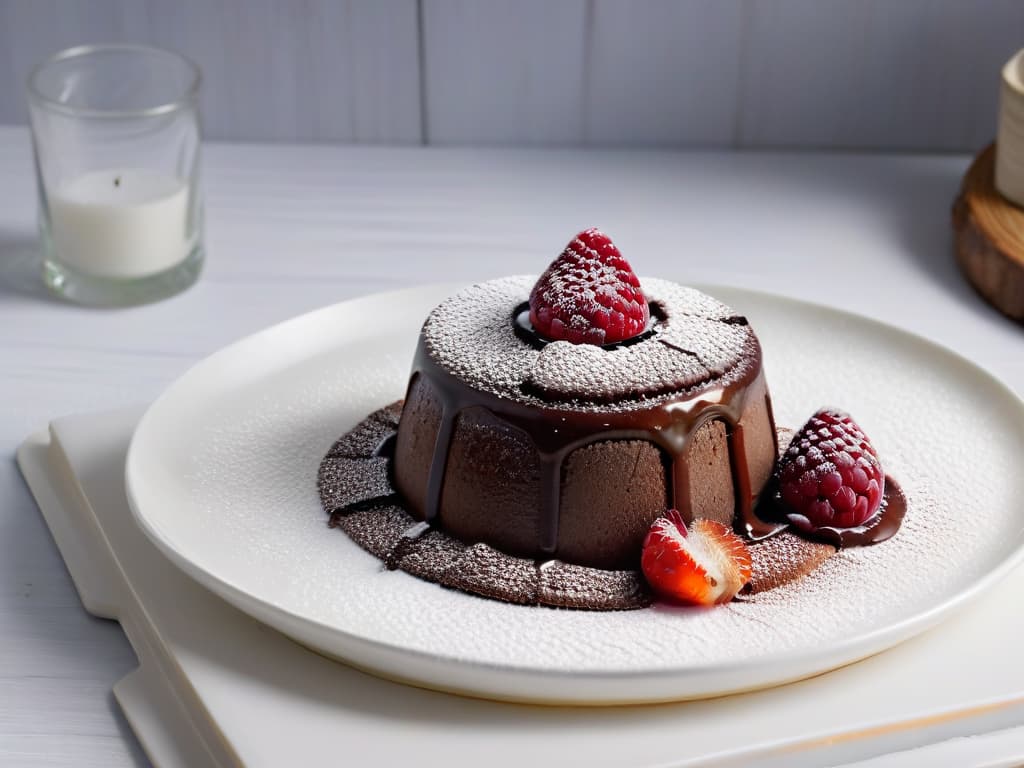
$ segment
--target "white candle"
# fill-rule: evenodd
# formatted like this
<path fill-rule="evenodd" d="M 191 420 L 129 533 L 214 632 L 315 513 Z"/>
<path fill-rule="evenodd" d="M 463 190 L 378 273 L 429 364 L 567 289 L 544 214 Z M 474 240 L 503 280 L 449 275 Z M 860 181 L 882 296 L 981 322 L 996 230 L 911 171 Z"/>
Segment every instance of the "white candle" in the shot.
<path fill-rule="evenodd" d="M 146 169 L 114 169 L 86 173 L 60 186 L 48 199 L 54 249 L 62 262 L 84 273 L 113 278 L 136 278 L 161 272 L 178 264 L 188 255 L 195 241 L 195 234 L 190 235 L 188 224 L 188 188 L 179 178 Z"/>

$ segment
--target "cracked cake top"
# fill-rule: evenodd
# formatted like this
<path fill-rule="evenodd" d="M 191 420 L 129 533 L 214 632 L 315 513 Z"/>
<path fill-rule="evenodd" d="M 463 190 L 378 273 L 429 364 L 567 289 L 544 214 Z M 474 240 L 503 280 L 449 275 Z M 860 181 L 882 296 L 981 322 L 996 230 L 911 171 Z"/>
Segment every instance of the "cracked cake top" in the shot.
<path fill-rule="evenodd" d="M 664 280 L 645 278 L 642 284 L 651 307 L 651 332 L 633 343 L 604 346 L 557 341 L 535 344 L 517 334 L 515 318 L 526 302 L 536 277 L 515 276 L 492 280 L 463 289 L 440 304 L 429 314 L 421 333 L 427 353 L 439 367 L 477 389 L 527 405 L 578 410 L 623 410 L 654 405 L 661 399 L 684 392 L 693 395 L 727 385 L 745 377 L 760 360 L 760 344 L 745 319 L 730 308 L 702 292 Z"/>

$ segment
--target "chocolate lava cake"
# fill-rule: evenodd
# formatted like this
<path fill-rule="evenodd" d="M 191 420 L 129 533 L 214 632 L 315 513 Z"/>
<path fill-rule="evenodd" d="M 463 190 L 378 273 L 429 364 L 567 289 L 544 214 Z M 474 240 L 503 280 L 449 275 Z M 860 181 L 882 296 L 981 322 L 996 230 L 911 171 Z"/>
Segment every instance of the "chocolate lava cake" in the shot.
<path fill-rule="evenodd" d="M 446 300 L 432 312 L 423 326 L 394 451 L 394 483 L 414 518 L 434 523 L 462 541 L 483 542 L 506 553 L 534 559 L 552 559 L 602 569 L 637 569 L 644 537 L 654 519 L 673 506 L 689 520 L 700 516 L 731 524 L 735 517 L 754 528 L 753 503 L 770 476 L 776 457 L 776 437 L 758 340 L 743 316 L 701 292 L 654 278 L 643 281 L 652 317 L 647 332 L 633 344 L 604 346 L 544 340 L 518 323 L 535 277 L 513 277 L 475 285 Z"/>

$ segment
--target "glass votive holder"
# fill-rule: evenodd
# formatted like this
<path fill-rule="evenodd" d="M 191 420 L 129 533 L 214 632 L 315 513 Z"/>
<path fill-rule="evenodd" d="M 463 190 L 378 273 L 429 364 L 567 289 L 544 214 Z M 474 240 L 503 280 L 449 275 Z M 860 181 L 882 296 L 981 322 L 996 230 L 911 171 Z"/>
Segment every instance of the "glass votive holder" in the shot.
<path fill-rule="evenodd" d="M 176 53 L 139 45 L 94 45 L 67 49 L 42 62 L 31 74 L 27 85 L 39 197 L 39 226 L 44 255 L 44 280 L 52 291 L 77 302 L 100 305 L 127 305 L 154 301 L 182 291 L 196 280 L 203 262 L 203 206 L 199 180 L 200 136 L 198 106 L 200 71 L 194 63 Z"/>

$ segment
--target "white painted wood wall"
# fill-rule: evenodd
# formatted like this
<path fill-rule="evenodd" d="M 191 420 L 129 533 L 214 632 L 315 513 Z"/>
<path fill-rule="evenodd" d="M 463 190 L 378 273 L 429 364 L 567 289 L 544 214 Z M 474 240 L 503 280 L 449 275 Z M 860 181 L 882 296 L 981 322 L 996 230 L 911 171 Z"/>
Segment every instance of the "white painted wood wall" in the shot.
<path fill-rule="evenodd" d="M 0 0 L 0 124 L 25 122 L 24 82 L 31 65 L 57 49 L 86 42 L 127 40 L 171 47 L 194 58 L 204 69 L 204 123 L 208 137 L 229 139 L 451 144 L 626 145 L 973 150 L 994 135 L 1000 65 L 1024 43 L 1024 0 Z"/>

